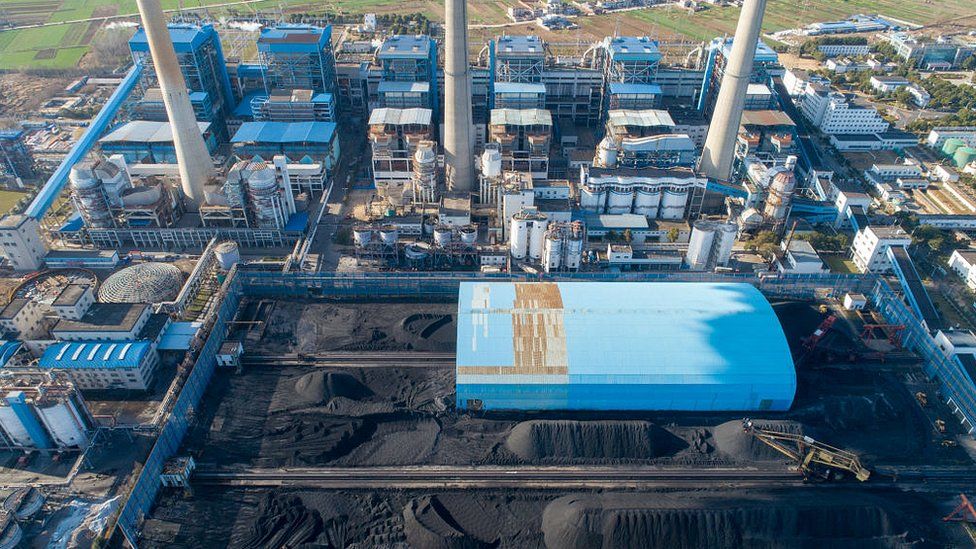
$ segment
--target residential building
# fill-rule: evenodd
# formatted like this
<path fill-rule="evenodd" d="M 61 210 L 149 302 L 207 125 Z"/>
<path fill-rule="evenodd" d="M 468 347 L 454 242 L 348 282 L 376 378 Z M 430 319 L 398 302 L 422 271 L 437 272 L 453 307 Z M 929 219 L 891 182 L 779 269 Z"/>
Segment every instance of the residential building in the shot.
<path fill-rule="evenodd" d="M 891 93 L 900 88 L 909 86 L 911 83 L 907 78 L 899 76 L 885 76 L 875 75 L 870 78 L 869 83 L 872 89 L 883 94 Z"/>

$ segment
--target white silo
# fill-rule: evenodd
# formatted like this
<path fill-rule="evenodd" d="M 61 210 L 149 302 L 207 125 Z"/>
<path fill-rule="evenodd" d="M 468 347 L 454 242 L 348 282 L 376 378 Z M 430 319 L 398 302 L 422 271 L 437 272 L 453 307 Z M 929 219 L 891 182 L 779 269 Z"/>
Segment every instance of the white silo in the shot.
<path fill-rule="evenodd" d="M 416 153 L 414 154 L 413 173 L 413 199 L 415 203 L 433 203 L 437 201 L 437 167 L 435 145 L 434 141 L 424 140 L 418 144 Z"/>
<path fill-rule="evenodd" d="M 369 227 L 361 226 L 353 227 L 353 233 L 354 245 L 358 248 L 364 248 L 370 244 L 373 232 Z"/>
<path fill-rule="evenodd" d="M 225 241 L 217 245 L 214 250 L 216 260 L 221 270 L 227 271 L 231 269 L 233 265 L 240 262 L 241 258 L 239 246 L 236 241 Z"/>
<path fill-rule="evenodd" d="M 453 230 L 450 226 L 440 225 L 434 229 L 434 243 L 436 248 L 446 248 L 453 242 Z"/>
<path fill-rule="evenodd" d="M 562 252 L 564 244 L 564 237 L 561 225 L 553 225 L 547 232 L 545 239 L 542 264 L 546 272 L 549 272 L 560 269 L 562 262 Z"/>
<path fill-rule="evenodd" d="M 661 199 L 661 192 L 659 187 L 650 185 L 646 185 L 638 187 L 635 200 L 634 213 L 639 215 L 643 215 L 650 218 L 657 218 Z"/>
<path fill-rule="evenodd" d="M 796 157 L 790 156 L 783 167 L 778 169 L 778 173 L 773 176 L 769 187 L 769 191 L 764 209 L 764 215 L 770 222 L 781 223 L 785 221 L 789 213 L 797 182 L 795 172 Z"/>
<path fill-rule="evenodd" d="M 520 213 L 512 217 L 510 231 L 510 237 L 509 241 L 511 254 L 515 259 L 525 259 L 528 253 L 528 247 L 530 227 L 530 220 Z"/>
<path fill-rule="evenodd" d="M 618 149 L 616 143 L 609 135 L 602 140 L 598 146 L 597 153 L 595 160 L 595 165 L 600 167 L 611 168 L 616 167 L 617 161 Z"/>
<path fill-rule="evenodd" d="M 688 249 L 684 262 L 689 269 L 700 271 L 712 270 L 716 267 L 728 265 L 736 238 L 738 228 L 736 224 L 707 220 L 699 220 L 693 227 Z"/>
<path fill-rule="evenodd" d="M 568 270 L 577 270 L 581 265 L 583 254 L 585 230 L 582 223 L 577 221 L 570 224 L 567 236 L 563 263 L 564 268 Z"/>
<path fill-rule="evenodd" d="M 485 145 L 485 149 L 482 155 L 482 175 L 490 179 L 501 178 L 502 174 L 502 156 L 499 145 L 495 143 L 489 143 Z"/>
<path fill-rule="evenodd" d="M 669 187 L 664 190 L 659 213 L 660 218 L 668 220 L 683 219 L 688 196 L 688 190 L 681 187 Z"/>
<path fill-rule="evenodd" d="M 111 228 L 115 226 L 114 217 L 111 211 L 111 205 L 103 181 L 98 177 L 90 163 L 82 163 L 71 168 L 69 178 L 71 184 L 73 203 L 89 228 Z"/>
<path fill-rule="evenodd" d="M 528 244 L 528 253 L 530 258 L 534 260 L 541 260 L 545 243 L 546 233 L 548 226 L 548 220 L 544 214 L 537 213 L 530 222 Z"/>
<path fill-rule="evenodd" d="M 249 203 L 253 214 L 255 227 L 265 229 L 279 229 L 285 226 L 287 220 L 275 171 L 266 164 L 251 165 L 252 172 L 249 177 L 247 183 Z"/>
<path fill-rule="evenodd" d="M 460 228 L 458 232 L 459 232 L 460 241 L 464 246 L 471 247 L 475 246 L 477 242 L 478 232 L 478 225 L 472 224 Z"/>
<path fill-rule="evenodd" d="M 631 213 L 634 197 L 633 188 L 629 185 L 615 185 L 610 189 L 607 210 L 609 214 L 622 214 Z"/>
<path fill-rule="evenodd" d="M 381 243 L 387 248 L 391 248 L 396 246 L 399 236 L 398 227 L 391 225 L 380 227 L 378 232 Z"/>

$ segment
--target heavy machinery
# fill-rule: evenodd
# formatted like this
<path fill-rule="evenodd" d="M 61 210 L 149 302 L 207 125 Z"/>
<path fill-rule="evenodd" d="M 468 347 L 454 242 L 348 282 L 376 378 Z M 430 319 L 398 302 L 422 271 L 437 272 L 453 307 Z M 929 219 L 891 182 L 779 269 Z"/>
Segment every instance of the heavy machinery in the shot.
<path fill-rule="evenodd" d="M 822 321 L 818 328 L 814 332 L 811 336 L 804 338 L 802 342 L 805 350 L 812 351 L 827 334 L 838 319 L 836 315 L 830 315 Z"/>
<path fill-rule="evenodd" d="M 763 443 L 796 462 L 798 468 L 805 478 L 815 478 L 830 480 L 837 478 L 844 472 L 850 473 L 858 480 L 862 482 L 869 480 L 871 472 L 861 464 L 857 455 L 851 452 L 835 448 L 815 440 L 809 436 L 781 432 L 757 427 L 752 420 L 746 419 L 742 421 L 744 430 Z"/>

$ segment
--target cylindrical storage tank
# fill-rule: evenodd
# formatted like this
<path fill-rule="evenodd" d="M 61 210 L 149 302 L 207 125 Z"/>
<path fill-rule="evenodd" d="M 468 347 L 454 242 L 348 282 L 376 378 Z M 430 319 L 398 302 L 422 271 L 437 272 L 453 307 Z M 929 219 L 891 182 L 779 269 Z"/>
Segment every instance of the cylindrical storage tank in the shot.
<path fill-rule="evenodd" d="M 381 243 L 386 247 L 395 247 L 399 236 L 397 227 L 390 225 L 392 226 L 383 226 L 378 230 Z"/>
<path fill-rule="evenodd" d="M 459 229 L 460 242 L 464 245 L 470 247 L 475 246 L 477 242 L 478 232 L 478 225 L 468 225 Z"/>
<path fill-rule="evenodd" d="M 778 222 L 784 221 L 788 215 L 792 201 L 793 195 L 797 184 L 795 175 L 792 170 L 778 172 L 774 175 L 769 187 L 769 193 L 767 197 L 764 212 L 766 218 Z"/>
<path fill-rule="evenodd" d="M 214 251 L 216 260 L 221 270 L 230 270 L 234 264 L 239 263 L 241 259 L 240 251 L 237 242 L 233 241 L 227 241 L 221 243 L 216 246 Z"/>
<path fill-rule="evenodd" d="M 413 177 L 413 181 L 416 191 L 415 199 L 420 202 L 430 203 L 435 201 L 437 192 L 437 180 L 435 144 L 431 141 L 424 140 L 418 144 L 418 148 L 414 156 Z"/>
<path fill-rule="evenodd" d="M 694 225 L 690 238 L 688 249 L 685 258 L 684 263 L 690 270 L 701 271 L 706 270 L 708 266 L 713 244 L 716 234 L 716 223 L 708 221 L 700 221 Z"/>
<path fill-rule="evenodd" d="M 659 188 L 648 186 L 638 187 L 635 200 L 634 213 L 639 215 L 643 215 L 652 218 L 657 217 L 661 199 L 661 193 Z"/>
<path fill-rule="evenodd" d="M 543 216 L 539 216 L 530 222 L 528 248 L 529 257 L 534 260 L 541 260 L 545 243 L 545 237 L 548 226 L 548 220 Z"/>
<path fill-rule="evenodd" d="M 519 215 L 514 215 L 511 221 L 510 242 L 510 251 L 512 256 L 517 259 L 525 259 L 528 253 L 529 229 L 530 221 Z"/>
<path fill-rule="evenodd" d="M 616 166 L 618 152 L 615 142 L 608 136 L 602 140 L 598 147 L 596 160 L 598 165 L 607 168 L 612 168 Z"/>
<path fill-rule="evenodd" d="M 254 171 L 248 179 L 248 198 L 255 220 L 255 225 L 259 228 L 279 228 L 284 226 L 285 220 L 281 205 L 280 195 L 274 170 L 268 167 Z"/>
<path fill-rule="evenodd" d="M 565 256 L 563 260 L 564 268 L 574 270 L 579 268 L 582 261 L 583 253 L 583 235 L 582 226 L 577 229 L 574 227 L 569 233 L 565 249 Z"/>
<path fill-rule="evenodd" d="M 90 228 L 114 228 L 114 221 L 107 195 L 102 181 L 96 177 L 90 165 L 82 164 L 72 168 L 69 175 L 73 195 L 80 214 Z"/>
<path fill-rule="evenodd" d="M 44 494 L 36 488 L 32 487 L 23 487 L 17 489 L 6 497 L 3 502 L 3 510 L 12 514 L 20 521 L 27 520 L 34 516 L 43 506 L 46 500 Z"/>
<path fill-rule="evenodd" d="M 953 155 L 953 159 L 956 166 L 960 168 L 964 167 L 975 159 L 976 159 L 976 148 L 970 147 L 959 147 Z"/>
<path fill-rule="evenodd" d="M 89 439 L 79 414 L 70 400 L 66 398 L 51 402 L 40 402 L 35 408 L 51 436 L 59 447 L 83 447 L 87 445 Z"/>
<path fill-rule="evenodd" d="M 558 270 L 561 266 L 562 262 L 562 258 L 563 236 L 558 227 L 554 227 L 547 232 L 544 245 L 543 256 L 543 265 L 546 271 Z"/>
<path fill-rule="evenodd" d="M 5 402 L 0 402 L 0 426 L 3 430 L 5 435 L 17 446 L 32 447 L 34 443 L 27 430 L 14 410 Z"/>
<path fill-rule="evenodd" d="M 445 248 L 449 246 L 453 239 L 453 230 L 451 227 L 442 225 L 436 227 L 434 230 L 434 243 L 437 248 Z"/>
<path fill-rule="evenodd" d="M 14 518 L 12 514 L 5 511 L 0 511 L 0 549 L 13 549 L 19 546 L 23 539 L 23 532 L 21 528 Z"/>
<path fill-rule="evenodd" d="M 959 138 L 948 138 L 944 143 L 942 148 L 942 152 L 948 156 L 953 156 L 956 150 L 962 147 L 966 146 L 966 142 Z"/>
<path fill-rule="evenodd" d="M 632 209 L 634 195 L 632 186 L 615 186 L 609 191 L 608 208 L 608 214 L 622 214 L 631 213 Z"/>
<path fill-rule="evenodd" d="M 484 177 L 491 179 L 502 177 L 502 155 L 497 145 L 493 144 L 486 144 L 484 152 L 482 155 L 482 173 Z"/>
<path fill-rule="evenodd" d="M 580 198 L 580 202 L 581 208 L 587 211 L 595 213 L 603 213 L 606 200 L 606 190 L 600 188 L 596 188 L 585 185 L 581 187 Z"/>
<path fill-rule="evenodd" d="M 668 220 L 683 219 L 688 196 L 688 190 L 683 188 L 668 188 L 663 192 L 659 214 L 659 218 Z"/>
<path fill-rule="evenodd" d="M 422 223 L 422 231 L 423 235 L 430 236 L 433 234 L 434 229 L 437 224 L 437 218 L 433 216 L 428 216 L 423 218 Z"/>
<path fill-rule="evenodd" d="M 372 232 L 371 228 L 359 226 L 353 228 L 353 235 L 354 245 L 358 248 L 363 248 L 369 245 L 372 239 Z"/>

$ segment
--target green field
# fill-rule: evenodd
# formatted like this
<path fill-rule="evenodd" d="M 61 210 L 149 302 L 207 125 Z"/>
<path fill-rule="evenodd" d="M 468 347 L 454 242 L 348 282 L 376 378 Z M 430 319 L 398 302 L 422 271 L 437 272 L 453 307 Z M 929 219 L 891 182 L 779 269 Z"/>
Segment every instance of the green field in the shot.
<path fill-rule="evenodd" d="M 976 1 L 967 0 L 770 0 L 763 28 L 769 32 L 802 26 L 813 22 L 838 19 L 857 13 L 875 13 L 920 24 L 941 22 L 965 16 L 976 16 Z M 0 69 L 44 68 L 59 69 L 76 67 L 99 29 L 99 23 L 74 23 L 61 26 L 0 32 Z M 612 32 L 619 21 L 621 32 L 659 35 L 676 33 L 699 41 L 734 32 L 738 8 L 712 7 L 697 13 L 665 7 L 590 18 L 581 21 L 584 29 L 600 35 Z M 98 16 L 136 14 L 135 0 L 0 0 L 0 18 L 18 23 L 61 22 Z M 282 8 L 287 11 L 306 6 L 314 12 L 339 11 L 352 14 L 369 12 L 392 13 L 421 12 L 434 19 L 440 15 L 442 2 L 438 0 L 404 0 L 397 2 L 386 0 L 266 0 L 258 3 L 214 10 L 213 15 L 231 9 L 241 12 Z M 505 8 L 517 4 L 517 0 L 477 0 L 468 3 L 471 23 L 506 23 Z M 184 2 L 186 8 L 225 3 L 231 0 L 192 0 Z M 165 10 L 178 8 L 180 0 L 161 0 Z M 976 22 L 971 19 L 967 23 L 973 26 Z"/>
<path fill-rule="evenodd" d="M 18 191 L 4 190 L 0 189 L 0 215 L 4 215 L 8 213 L 19 200 L 23 197 L 25 193 Z"/>

